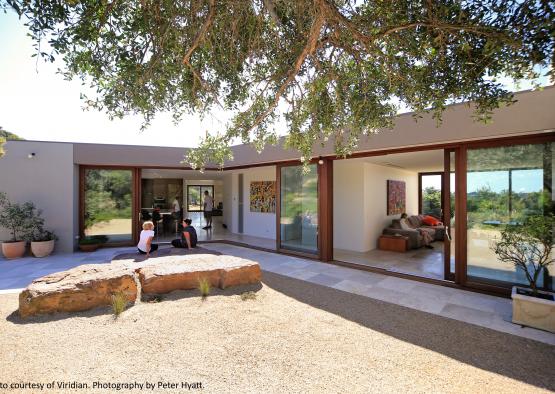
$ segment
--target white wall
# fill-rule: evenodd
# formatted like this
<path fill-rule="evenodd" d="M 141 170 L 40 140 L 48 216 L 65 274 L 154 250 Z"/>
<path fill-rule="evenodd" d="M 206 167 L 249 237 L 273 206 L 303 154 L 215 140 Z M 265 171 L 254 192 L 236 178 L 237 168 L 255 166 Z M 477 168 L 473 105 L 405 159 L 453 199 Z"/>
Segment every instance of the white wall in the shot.
<path fill-rule="evenodd" d="M 334 248 L 350 250 L 360 250 L 364 241 L 364 236 L 363 232 L 364 224 L 364 167 L 362 162 L 355 160 L 339 160 L 334 162 L 333 169 L 333 205 Z"/>
<path fill-rule="evenodd" d="M 223 194 L 222 198 L 223 204 L 223 223 L 226 224 L 229 230 L 233 231 L 234 222 L 233 207 L 233 174 L 228 173 L 224 175 L 222 182 L 223 182 L 223 189 L 222 187 Z"/>
<path fill-rule="evenodd" d="M 238 233 L 238 196 L 239 192 L 238 187 L 238 175 L 243 173 L 243 234 L 265 238 L 276 239 L 276 213 L 270 213 L 250 212 L 250 206 L 249 202 L 250 196 L 250 185 L 252 181 L 276 181 L 276 166 L 268 166 L 241 170 L 237 170 L 232 173 L 231 183 L 232 225 L 227 227 L 234 233 Z"/>
<path fill-rule="evenodd" d="M 365 252 L 376 248 L 377 240 L 383 229 L 389 225 L 392 219 L 400 217 L 399 215 L 387 216 L 387 180 L 397 180 L 406 182 L 406 210 L 409 215 L 418 213 L 418 173 L 390 167 L 378 165 L 357 160 L 345 160 L 334 162 L 334 248 L 350 250 L 358 252 Z"/>
<path fill-rule="evenodd" d="M 46 228 L 54 230 L 59 239 L 56 244 L 56 252 L 70 252 L 74 250 L 75 238 L 78 234 L 77 220 L 78 216 L 76 199 L 78 186 L 77 168 L 73 163 L 73 148 L 72 144 L 57 143 L 23 142 L 15 143 L 9 141 L 6 145 L 6 155 L 0 159 L 0 191 L 6 192 L 10 200 L 21 203 L 27 201 L 32 201 L 38 208 L 42 210 Z M 10 238 L 6 229 L 0 229 L 0 241 Z M 37 155 L 29 160 L 28 155 L 33 152 Z"/>
<path fill-rule="evenodd" d="M 414 214 L 418 214 L 418 173 L 369 163 L 364 163 L 365 210 L 364 219 L 365 217 L 363 252 L 377 248 L 377 241 L 383 230 L 386 227 L 391 223 L 392 219 L 399 218 L 400 215 L 395 215 L 387 216 L 387 180 L 405 181 L 406 185 L 406 213 L 409 215 Z"/>

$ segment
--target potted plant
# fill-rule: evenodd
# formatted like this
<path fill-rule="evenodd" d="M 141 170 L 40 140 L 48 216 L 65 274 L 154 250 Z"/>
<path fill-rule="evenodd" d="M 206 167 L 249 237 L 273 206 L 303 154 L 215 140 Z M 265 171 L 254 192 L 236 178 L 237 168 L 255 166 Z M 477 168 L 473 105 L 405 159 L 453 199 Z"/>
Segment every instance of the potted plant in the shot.
<path fill-rule="evenodd" d="M 538 289 L 538 280 L 547 268 L 555 261 L 552 250 L 555 245 L 554 234 L 555 219 L 553 215 L 529 217 L 523 224 L 509 225 L 502 230 L 500 239 L 492 248 L 501 261 L 513 264 L 516 268 L 523 271 L 529 283 L 529 288 L 517 286 L 512 288 L 513 311 L 512 321 L 518 324 L 543 329 L 555 333 L 555 293 Z"/>
<path fill-rule="evenodd" d="M 96 250 L 108 241 L 108 237 L 104 235 L 95 235 L 93 236 L 85 236 L 80 238 L 78 245 L 80 250 L 84 252 L 91 252 Z"/>
<path fill-rule="evenodd" d="M 49 255 L 53 252 L 55 244 L 57 237 L 52 231 L 46 230 L 40 226 L 33 234 L 31 244 L 31 250 L 32 254 L 36 257 L 45 257 Z"/>
<path fill-rule="evenodd" d="M 22 257 L 25 253 L 26 245 L 26 239 L 32 230 L 34 223 L 33 216 L 36 209 L 33 203 L 29 202 L 21 204 L 10 202 L 5 193 L 0 192 L 0 226 L 8 229 L 11 235 L 11 239 L 7 241 L 2 241 L 2 254 L 8 259 L 13 259 Z"/>

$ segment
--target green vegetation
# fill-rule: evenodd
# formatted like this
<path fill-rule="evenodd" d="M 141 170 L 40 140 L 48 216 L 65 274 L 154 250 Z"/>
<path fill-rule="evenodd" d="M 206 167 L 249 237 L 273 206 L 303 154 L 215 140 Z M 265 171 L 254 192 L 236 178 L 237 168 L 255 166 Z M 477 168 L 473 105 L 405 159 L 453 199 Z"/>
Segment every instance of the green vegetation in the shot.
<path fill-rule="evenodd" d="M 119 291 L 117 292 L 111 296 L 111 305 L 113 314 L 115 319 L 117 319 L 125 310 L 127 306 L 128 300 L 127 302 L 127 297 L 124 291 Z"/>
<path fill-rule="evenodd" d="M 441 190 L 437 189 L 432 186 L 425 188 L 422 192 L 422 213 L 424 214 L 431 215 L 438 218 L 442 218 L 441 207 Z"/>
<path fill-rule="evenodd" d="M 33 239 L 34 232 L 43 228 L 44 220 L 41 216 L 41 211 L 37 209 L 33 203 L 28 201 L 22 204 L 10 202 L 5 193 L 0 192 L 0 227 L 3 227 L 9 230 L 12 242 L 24 240 L 29 241 Z"/>
<path fill-rule="evenodd" d="M 257 296 L 257 294 L 253 291 L 249 291 L 241 294 L 241 300 L 243 301 L 252 300 L 256 300 Z"/>
<path fill-rule="evenodd" d="M 108 241 L 108 237 L 104 235 L 94 235 L 92 236 L 85 236 L 80 238 L 79 240 L 79 244 L 82 245 L 94 245 L 106 243 Z"/>
<path fill-rule="evenodd" d="M 15 134 L 11 133 L 6 130 L 1 126 L 0 127 L 0 159 L 5 153 L 5 149 L 4 151 L 3 147 L 6 141 L 11 140 L 22 140 L 22 138 L 21 138 Z"/>
<path fill-rule="evenodd" d="M 198 288 L 201 294 L 202 299 L 205 300 L 208 296 L 210 292 L 211 288 L 211 287 L 210 283 L 208 279 L 204 277 L 198 279 Z"/>
<path fill-rule="evenodd" d="M 107 221 L 114 219 L 127 219 L 131 218 L 132 182 L 132 173 L 128 170 L 107 170 L 87 169 L 85 177 L 85 227 L 89 228 L 96 223 Z"/>
<path fill-rule="evenodd" d="M 492 249 L 501 261 L 513 264 L 517 268 L 524 272 L 532 290 L 535 295 L 537 294 L 537 284 L 539 276 L 548 266 L 552 264 L 555 260 L 552 250 L 555 245 L 555 217 L 552 215 L 537 215 L 527 218 L 523 224 L 505 226 L 501 232 L 501 237 L 500 241 L 496 242 Z"/>
<path fill-rule="evenodd" d="M 19 136 L 4 129 L 2 128 L 4 127 L 0 126 L 0 138 L 2 138 L 9 141 L 10 140 L 23 140 L 23 138 L 19 137 Z"/>
<path fill-rule="evenodd" d="M 39 55 L 49 62 L 61 57 L 67 66 L 60 73 L 67 79 L 79 79 L 97 89 L 92 96 L 83 95 L 86 105 L 118 118 L 131 114 L 142 114 L 146 126 L 159 111 L 172 111 L 177 120 L 187 113 L 207 114 L 218 108 L 229 110 L 234 116 L 224 130 L 211 130 L 198 148 L 188 153 L 186 162 L 200 169 L 210 162 L 222 165 L 231 155 L 230 146 L 235 139 L 253 143 L 259 151 L 267 144 L 277 144 L 276 126 L 281 119 L 286 122 L 286 146 L 297 150 L 303 162 L 308 164 L 316 141 L 329 141 L 339 156 L 347 155 L 360 141 L 384 128 L 390 128 L 400 104 L 415 112 L 415 118 L 428 111 L 439 121 L 446 106 L 453 102 L 471 100 L 478 120 L 489 121 L 493 110 L 513 102 L 513 95 L 502 87 L 505 78 L 538 80 L 544 69 L 553 77 L 554 53 L 553 18 L 555 11 L 553 1 L 483 0 L 454 1 L 302 0 L 293 1 L 251 0 L 121 1 L 0 0 L 0 7 L 14 9 L 29 29 Z"/>

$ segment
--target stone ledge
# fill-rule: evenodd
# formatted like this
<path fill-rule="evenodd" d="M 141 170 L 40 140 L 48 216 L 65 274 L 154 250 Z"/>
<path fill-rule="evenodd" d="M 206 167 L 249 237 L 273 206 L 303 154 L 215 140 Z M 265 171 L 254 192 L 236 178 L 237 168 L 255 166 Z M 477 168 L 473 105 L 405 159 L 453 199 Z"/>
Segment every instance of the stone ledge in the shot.
<path fill-rule="evenodd" d="M 84 265 L 36 279 L 19 295 L 19 313 L 22 318 L 34 315 L 61 312 L 77 312 L 111 304 L 112 294 L 122 291 L 126 294 L 128 301 L 135 302 L 140 295 L 137 282 L 140 282 L 143 294 L 162 294 L 177 290 L 197 289 L 200 277 L 208 279 L 212 287 L 227 288 L 226 287 L 259 283 L 261 279 L 261 272 L 259 264 L 253 261 L 230 256 L 204 254 L 165 256 L 138 262 L 131 260 L 122 260 L 114 261 L 110 264 L 94 264 Z"/>
<path fill-rule="evenodd" d="M 137 297 L 137 287 L 133 270 L 126 266 L 106 264 L 90 264 L 76 267 L 69 270 L 52 274 L 36 279 L 24 290 L 19 294 L 19 315 L 24 318 L 36 314 L 62 312 L 74 312 L 87 310 L 98 306 L 111 305 L 111 296 L 115 293 L 122 291 L 126 294 L 128 300 L 134 302 Z"/>
<path fill-rule="evenodd" d="M 206 278 L 212 287 L 218 287 L 222 289 L 233 286 L 259 283 L 261 279 L 261 272 L 259 264 L 253 261 L 232 256 L 197 255 L 193 256 L 182 256 L 178 257 L 170 256 L 161 258 L 154 264 L 137 269 L 143 294 L 162 294 L 177 290 L 187 290 L 197 288 L 199 279 Z"/>

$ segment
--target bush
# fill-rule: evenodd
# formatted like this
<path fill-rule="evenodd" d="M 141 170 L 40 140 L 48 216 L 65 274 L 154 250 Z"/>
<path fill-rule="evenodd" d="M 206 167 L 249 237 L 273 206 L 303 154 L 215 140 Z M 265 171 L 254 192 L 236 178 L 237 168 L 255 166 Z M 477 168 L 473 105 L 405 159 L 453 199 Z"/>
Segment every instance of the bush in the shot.
<path fill-rule="evenodd" d="M 0 226 L 8 229 L 12 236 L 11 241 L 32 240 L 34 231 L 35 231 L 43 226 L 44 220 L 40 217 L 41 213 L 32 202 L 26 202 L 22 204 L 14 203 L 10 202 L 5 193 L 0 192 Z"/>
<path fill-rule="evenodd" d="M 537 282 L 540 274 L 551 264 L 555 261 L 552 250 L 555 245 L 554 233 L 555 219 L 554 215 L 536 215 L 528 218 L 523 224 L 511 225 L 507 225 L 501 232 L 501 239 L 494 244 L 492 249 L 501 261 L 513 264 L 517 269 L 521 269 L 525 274 L 533 293 L 537 295 Z"/>
<path fill-rule="evenodd" d="M 93 236 L 85 236 L 80 238 L 79 243 L 81 245 L 92 245 L 103 244 L 107 242 L 109 238 L 105 235 L 95 235 Z"/>

